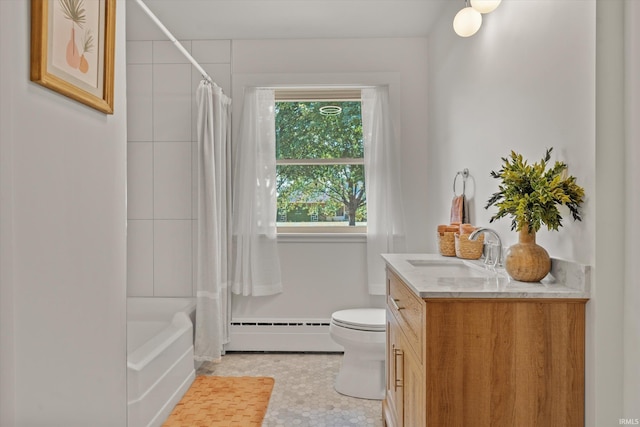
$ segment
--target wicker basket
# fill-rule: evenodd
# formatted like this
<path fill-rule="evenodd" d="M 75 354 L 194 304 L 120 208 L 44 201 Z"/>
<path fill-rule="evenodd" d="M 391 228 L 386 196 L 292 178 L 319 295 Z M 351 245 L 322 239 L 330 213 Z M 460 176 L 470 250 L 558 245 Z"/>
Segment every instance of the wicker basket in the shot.
<path fill-rule="evenodd" d="M 455 241 L 454 236 L 455 232 L 437 232 L 438 240 L 438 245 L 440 254 L 444 256 L 456 256 Z"/>
<path fill-rule="evenodd" d="M 469 234 L 455 234 L 455 254 L 458 258 L 467 259 L 479 259 L 483 252 L 484 234 L 482 234 L 474 241 L 468 239 Z"/>

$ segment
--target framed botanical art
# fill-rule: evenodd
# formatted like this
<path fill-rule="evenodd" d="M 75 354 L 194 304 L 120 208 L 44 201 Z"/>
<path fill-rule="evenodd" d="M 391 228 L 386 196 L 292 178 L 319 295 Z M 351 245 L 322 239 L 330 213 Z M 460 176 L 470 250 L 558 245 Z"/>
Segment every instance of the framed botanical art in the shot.
<path fill-rule="evenodd" d="M 31 0 L 31 80 L 46 87 L 107 114 L 113 114 L 114 65 L 115 47 L 115 12 L 116 0 Z"/>

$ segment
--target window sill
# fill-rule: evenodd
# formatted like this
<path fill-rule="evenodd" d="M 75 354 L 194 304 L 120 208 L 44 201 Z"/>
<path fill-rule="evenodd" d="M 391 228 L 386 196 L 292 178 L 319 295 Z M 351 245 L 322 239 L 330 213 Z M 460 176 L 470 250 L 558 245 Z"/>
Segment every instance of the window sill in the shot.
<path fill-rule="evenodd" d="M 277 240 L 280 243 L 366 243 L 366 233 L 278 233 Z"/>

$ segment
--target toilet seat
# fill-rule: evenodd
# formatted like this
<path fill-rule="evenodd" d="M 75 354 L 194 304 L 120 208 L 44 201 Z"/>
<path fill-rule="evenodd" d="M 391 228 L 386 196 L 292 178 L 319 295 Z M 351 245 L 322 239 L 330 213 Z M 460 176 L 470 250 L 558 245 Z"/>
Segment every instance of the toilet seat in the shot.
<path fill-rule="evenodd" d="M 386 313 L 385 309 L 380 309 L 366 308 L 364 309 L 351 309 L 334 312 L 331 320 L 334 325 L 341 327 L 360 331 L 375 332 L 385 332 L 386 328 Z"/>

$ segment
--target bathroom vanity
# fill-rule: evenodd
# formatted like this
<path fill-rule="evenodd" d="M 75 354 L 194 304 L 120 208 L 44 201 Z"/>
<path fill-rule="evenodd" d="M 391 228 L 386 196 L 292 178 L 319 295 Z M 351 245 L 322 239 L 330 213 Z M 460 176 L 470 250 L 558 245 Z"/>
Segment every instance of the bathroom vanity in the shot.
<path fill-rule="evenodd" d="M 481 263 L 427 254 L 383 254 L 387 265 L 387 357 L 386 394 L 383 404 L 383 416 L 386 427 L 446 427 L 584 426 L 585 307 L 589 294 L 589 266 L 553 259 L 551 274 L 540 283 L 513 282 L 505 273 L 492 271 Z"/>

